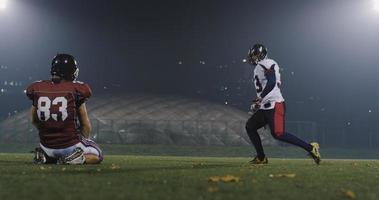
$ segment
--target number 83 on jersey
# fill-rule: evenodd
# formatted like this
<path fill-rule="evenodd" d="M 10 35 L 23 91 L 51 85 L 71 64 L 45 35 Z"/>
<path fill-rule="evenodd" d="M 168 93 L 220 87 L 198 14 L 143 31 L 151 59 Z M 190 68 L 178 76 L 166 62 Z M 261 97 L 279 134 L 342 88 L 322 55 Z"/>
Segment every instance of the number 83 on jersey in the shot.
<path fill-rule="evenodd" d="M 50 117 L 56 121 L 58 121 L 58 114 L 56 113 L 51 113 L 51 107 L 55 105 L 60 105 L 59 110 L 59 111 L 61 115 L 61 120 L 64 121 L 66 120 L 68 116 L 67 109 L 67 99 L 64 97 L 57 97 L 52 100 L 52 101 L 47 97 L 41 96 L 43 97 L 39 97 L 38 101 L 37 114 L 40 121 L 46 121 L 50 119 Z"/>

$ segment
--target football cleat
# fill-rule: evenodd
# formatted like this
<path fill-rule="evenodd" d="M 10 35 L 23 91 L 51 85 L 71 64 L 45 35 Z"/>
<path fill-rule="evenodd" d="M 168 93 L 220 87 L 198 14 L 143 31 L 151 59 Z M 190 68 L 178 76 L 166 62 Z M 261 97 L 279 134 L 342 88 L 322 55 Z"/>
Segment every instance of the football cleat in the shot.
<path fill-rule="evenodd" d="M 268 159 L 266 157 L 261 160 L 262 159 L 260 159 L 256 156 L 253 160 L 249 161 L 249 164 L 254 165 L 264 164 L 268 164 Z"/>
<path fill-rule="evenodd" d="M 34 153 L 34 157 L 33 162 L 35 164 L 45 164 L 47 160 L 45 154 L 45 152 L 41 149 L 43 148 L 37 147 L 38 148 L 34 148 L 36 149 L 30 153 Z"/>
<path fill-rule="evenodd" d="M 316 164 L 320 164 L 321 160 L 320 149 L 319 144 L 315 142 L 309 144 L 312 146 L 312 150 L 309 153 L 310 155 L 314 160 Z"/>
<path fill-rule="evenodd" d="M 58 162 L 58 164 L 72 164 L 70 165 L 84 164 L 86 159 L 85 158 L 83 149 L 79 147 L 76 147 L 73 152 L 69 155 L 65 157 L 61 157 Z"/>

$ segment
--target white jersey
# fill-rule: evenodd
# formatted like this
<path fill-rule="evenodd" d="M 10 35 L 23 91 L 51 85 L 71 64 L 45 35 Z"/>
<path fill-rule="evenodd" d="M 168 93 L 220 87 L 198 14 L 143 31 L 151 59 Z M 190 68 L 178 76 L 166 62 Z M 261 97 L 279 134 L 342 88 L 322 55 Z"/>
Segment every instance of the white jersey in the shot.
<path fill-rule="evenodd" d="M 274 108 L 276 102 L 284 102 L 284 99 L 281 93 L 280 86 L 281 84 L 280 69 L 278 65 L 274 60 L 266 58 L 256 64 L 254 71 L 254 81 L 257 93 L 257 96 L 262 98 L 261 106 L 260 109 L 268 110 Z"/>

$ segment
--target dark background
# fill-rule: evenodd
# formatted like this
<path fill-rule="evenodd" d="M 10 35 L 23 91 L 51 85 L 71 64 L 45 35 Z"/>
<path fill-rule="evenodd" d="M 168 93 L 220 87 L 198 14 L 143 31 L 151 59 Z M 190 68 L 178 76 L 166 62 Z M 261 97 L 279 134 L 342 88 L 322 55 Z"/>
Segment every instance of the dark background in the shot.
<path fill-rule="evenodd" d="M 251 46 L 257 42 L 265 44 L 269 50 L 269 57 L 275 59 L 283 69 L 282 74 L 283 92 L 287 102 L 289 120 L 313 121 L 321 124 L 346 128 L 348 134 L 358 134 L 369 131 L 376 133 L 378 124 L 379 102 L 378 80 L 379 68 L 377 63 L 379 55 L 379 13 L 373 9 L 373 1 L 335 0 L 304 1 L 300 0 L 281 1 L 267 0 L 263 1 L 253 0 L 226 1 L 216 0 L 114 0 L 110 1 L 100 0 L 9 0 L 7 8 L 0 11 L 0 102 L 0 118 L 4 119 L 13 114 L 29 107 L 30 103 L 23 93 L 28 84 L 36 80 L 49 78 L 50 62 L 56 53 L 70 53 L 77 58 L 80 68 L 79 79 L 90 84 L 98 97 L 104 94 L 115 94 L 153 93 L 161 95 L 177 95 L 203 99 L 239 108 L 247 111 L 251 100 L 255 97 L 255 90 L 251 81 L 252 67 L 242 62 Z"/>

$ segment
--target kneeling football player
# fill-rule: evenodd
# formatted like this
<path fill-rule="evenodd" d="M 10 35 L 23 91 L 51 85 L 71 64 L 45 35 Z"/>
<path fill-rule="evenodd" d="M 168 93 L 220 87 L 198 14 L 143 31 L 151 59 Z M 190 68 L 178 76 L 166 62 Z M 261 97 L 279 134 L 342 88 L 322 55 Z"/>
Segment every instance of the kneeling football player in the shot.
<path fill-rule="evenodd" d="M 75 81 L 79 71 L 76 60 L 73 56 L 66 54 L 57 54 L 52 61 L 51 71 L 51 80 L 38 81 L 30 85 L 27 89 L 26 94 L 33 101 L 31 111 L 33 125 L 39 130 L 40 146 L 35 151 L 34 163 L 41 164 L 49 163 L 68 164 L 99 164 L 103 159 L 102 152 L 96 143 L 90 140 L 91 127 L 86 108 L 85 102 L 91 95 L 91 90 L 88 85 L 81 82 Z"/>
<path fill-rule="evenodd" d="M 279 67 L 277 63 L 274 60 L 267 58 L 267 50 L 262 44 L 257 44 L 249 50 L 248 57 L 248 62 L 254 66 L 254 81 L 257 93 L 257 97 L 252 106 L 253 113 L 246 123 L 246 130 L 251 141 L 254 146 L 257 153 L 256 157 L 251 161 L 251 164 L 265 164 L 268 162 L 262 146 L 260 137 L 257 130 L 267 125 L 270 127 L 271 135 L 276 139 L 302 148 L 307 151 L 317 164 L 319 164 L 321 159 L 318 143 L 308 143 L 300 139 L 294 135 L 285 131 L 284 127 L 285 111 L 285 104 L 280 87 L 281 83 Z"/>

